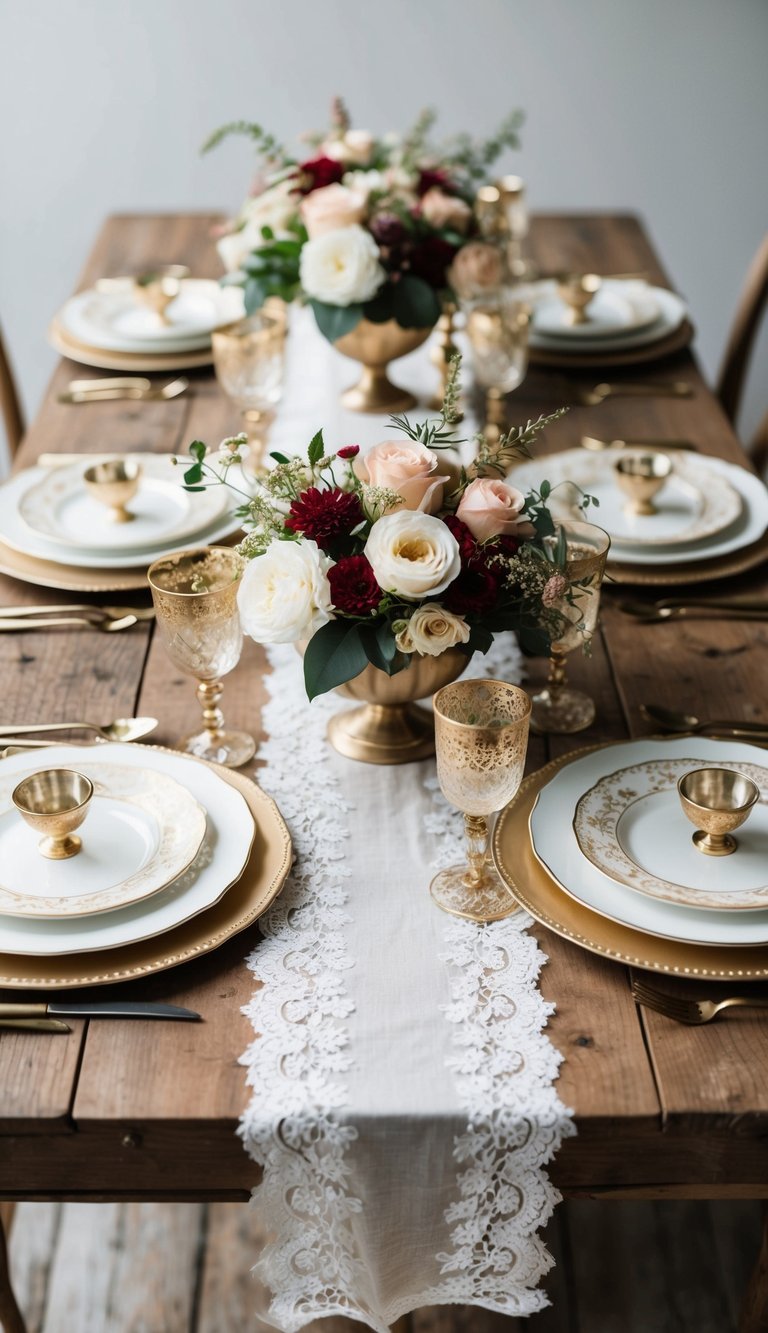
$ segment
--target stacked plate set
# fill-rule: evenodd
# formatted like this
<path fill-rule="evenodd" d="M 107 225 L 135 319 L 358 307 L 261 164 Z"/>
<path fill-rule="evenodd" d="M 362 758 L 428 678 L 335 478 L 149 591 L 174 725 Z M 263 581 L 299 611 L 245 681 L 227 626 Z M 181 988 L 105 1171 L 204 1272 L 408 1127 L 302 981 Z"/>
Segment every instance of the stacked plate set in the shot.
<path fill-rule="evenodd" d="M 526 781 L 515 799 L 499 817 L 494 836 L 494 857 L 504 879 L 523 906 L 539 921 L 596 953 L 646 969 L 715 979 L 768 977 L 768 754 L 756 746 L 693 737 L 668 740 L 651 738 L 592 749 L 554 762 Z M 705 855 L 693 844 L 693 826 L 684 815 L 676 784 L 685 774 L 712 767 L 738 772 L 757 786 L 760 797 L 737 835 L 737 849 L 727 856 Z"/>
<path fill-rule="evenodd" d="M 658 359 L 686 347 L 694 335 L 685 303 L 674 292 L 634 279 L 595 279 L 597 290 L 584 311 L 583 322 L 574 322 L 557 280 L 547 279 L 532 283 L 527 290 L 533 308 L 529 337 L 530 359 L 533 364 L 574 369 L 616 365 L 629 365 Z M 585 282 L 593 275 L 584 275 Z"/>
<path fill-rule="evenodd" d="M 291 863 L 290 837 L 275 804 L 249 779 L 179 753 L 147 746 L 117 744 L 88 746 L 56 745 L 45 750 L 45 764 L 23 752 L 3 760 L 0 809 L 0 986 L 53 988 L 119 981 L 162 970 L 209 951 L 256 920 L 281 890 Z M 29 826 L 12 801 L 12 794 L 23 779 L 44 769 L 70 769 L 90 780 L 94 791 L 80 829 L 81 850 L 65 859 L 50 859 L 39 850 L 40 832 Z"/>
<path fill-rule="evenodd" d="M 137 298 L 137 284 L 131 279 L 108 279 L 68 300 L 51 323 L 48 333 L 49 341 L 61 354 L 88 366 L 130 372 L 165 372 L 209 365 L 212 361 L 211 336 L 214 330 L 242 318 L 244 313 L 242 291 L 235 287 L 222 287 L 214 280 L 187 278 L 178 283 L 178 294 L 168 305 L 161 317 Z"/>
<path fill-rule="evenodd" d="M 121 455 L 119 462 L 129 468 L 140 468 L 138 489 L 127 505 L 130 521 L 114 522 L 114 512 L 87 488 L 84 473 L 107 456 L 96 456 L 59 466 L 35 466 L 18 473 L 0 488 L 0 571 L 22 580 L 44 586 L 84 592 L 119 591 L 146 587 L 146 569 L 151 562 L 175 549 L 224 541 L 239 530 L 239 521 L 232 515 L 239 501 L 226 485 L 216 486 L 200 492 L 185 492 L 182 483 L 183 467 L 174 463 L 171 455 Z M 236 485 L 247 488 L 241 472 L 237 469 Z"/>
<path fill-rule="evenodd" d="M 579 506 L 584 491 L 598 500 L 598 508 L 590 508 L 585 516 L 608 532 L 612 543 L 607 567 L 610 578 L 622 584 L 690 584 L 723 577 L 757 565 L 766 557 L 765 531 L 768 526 L 768 491 L 759 477 L 735 464 L 682 451 L 669 451 L 669 473 L 653 500 L 651 514 L 634 513 L 618 482 L 616 464 L 629 458 L 646 458 L 660 450 L 616 448 L 593 453 L 583 449 L 573 449 L 515 466 L 509 477 L 524 492 L 548 480 L 553 489 L 549 502 L 554 517 L 561 521 L 584 516 Z"/>

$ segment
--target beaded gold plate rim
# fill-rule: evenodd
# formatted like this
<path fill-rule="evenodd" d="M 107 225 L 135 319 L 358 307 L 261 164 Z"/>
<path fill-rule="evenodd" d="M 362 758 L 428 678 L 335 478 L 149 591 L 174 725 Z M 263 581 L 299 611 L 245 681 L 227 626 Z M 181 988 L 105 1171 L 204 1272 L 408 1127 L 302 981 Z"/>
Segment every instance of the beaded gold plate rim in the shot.
<path fill-rule="evenodd" d="M 206 367 L 212 364 L 213 358 L 212 346 L 192 352 L 166 353 L 122 353 L 94 347 L 79 341 L 66 332 L 55 319 L 48 328 L 48 341 L 61 355 L 84 365 L 97 368 L 130 371 L 165 372 Z"/>
<path fill-rule="evenodd" d="M 0 539 L 0 572 L 22 582 L 65 591 L 96 593 L 147 590 L 146 566 L 127 570 L 103 570 L 73 566 L 28 555 L 15 550 Z"/>
<path fill-rule="evenodd" d="M 98 952 L 90 966 L 82 954 L 52 957 L 48 960 L 0 952 L 0 986 L 9 989 L 63 989 L 119 983 L 165 971 L 209 953 L 257 921 L 280 893 L 292 864 L 292 846 L 288 829 L 274 801 L 250 778 L 193 756 L 184 756 L 192 762 L 206 765 L 244 797 L 255 821 L 256 833 L 250 856 L 241 877 L 214 906 L 165 933 L 140 942 Z M 167 747 L 149 746 L 145 748 L 177 753 Z"/>
<path fill-rule="evenodd" d="M 729 577 L 751 570 L 768 560 L 768 532 L 758 541 L 724 556 L 716 557 L 709 561 L 670 564 L 666 569 L 637 565 L 624 565 L 609 560 L 606 571 L 606 579 L 620 584 L 665 587 L 705 583 Z"/>
<path fill-rule="evenodd" d="M 716 981 L 768 979 L 768 946 L 722 946 L 700 945 L 665 939 L 610 920 L 569 897 L 545 870 L 534 854 L 529 831 L 529 818 L 539 792 L 560 769 L 573 760 L 607 747 L 591 746 L 581 748 L 552 761 L 524 781 L 516 797 L 500 814 L 494 831 L 492 844 L 494 860 L 502 877 L 518 901 L 536 920 L 564 938 L 597 955 L 644 970 Z"/>

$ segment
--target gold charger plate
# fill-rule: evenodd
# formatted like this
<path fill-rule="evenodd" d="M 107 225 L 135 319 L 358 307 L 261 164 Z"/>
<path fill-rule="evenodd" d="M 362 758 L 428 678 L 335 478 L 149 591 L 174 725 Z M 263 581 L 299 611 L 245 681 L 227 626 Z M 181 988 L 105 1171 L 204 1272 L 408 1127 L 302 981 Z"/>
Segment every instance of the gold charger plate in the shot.
<path fill-rule="evenodd" d="M 671 333 L 650 343 L 620 351 L 567 352 L 550 350 L 534 347 L 529 347 L 529 360 L 532 365 L 575 370 L 581 369 L 592 370 L 604 367 L 629 366 L 657 361 L 687 348 L 693 339 L 695 331 L 690 321 L 686 319 L 680 326 Z"/>
<path fill-rule="evenodd" d="M 645 970 L 718 981 L 768 979 L 768 946 L 732 947 L 690 944 L 657 937 L 605 918 L 568 896 L 547 873 L 534 854 L 529 831 L 529 818 L 539 792 L 560 769 L 573 759 L 603 747 L 591 746 L 572 752 L 553 761 L 524 781 L 517 796 L 499 815 L 493 835 L 493 857 L 502 877 L 520 904 L 539 922 L 563 937 L 598 955 Z"/>
<path fill-rule="evenodd" d="M 147 590 L 146 566 L 122 570 L 105 570 L 73 566 L 28 555 L 16 550 L 0 540 L 0 573 L 8 575 L 23 582 L 61 590 L 88 593 Z"/>
<path fill-rule="evenodd" d="M 160 354 L 144 353 L 122 353 L 94 347 L 79 341 L 67 332 L 55 319 L 48 328 L 48 341 L 60 354 L 84 365 L 97 368 L 131 372 L 165 372 L 206 367 L 212 364 L 213 356 L 211 347 L 196 351 Z"/>
<path fill-rule="evenodd" d="M 758 541 L 740 549 L 707 561 L 670 564 L 667 568 L 655 566 L 627 565 L 609 560 L 606 571 L 607 579 L 619 584 L 673 587 L 704 583 L 733 576 L 757 567 L 768 560 L 768 532 Z"/>
<path fill-rule="evenodd" d="M 63 989 L 123 982 L 169 969 L 208 953 L 251 925 L 266 911 L 282 889 L 291 866 L 292 850 L 289 832 L 275 803 L 249 778 L 216 765 L 207 765 L 244 796 L 254 818 L 256 834 L 248 861 L 241 877 L 214 906 L 167 932 L 140 942 L 88 955 L 54 956 L 49 959 L 0 953 L 0 987 L 12 989 Z M 189 756 L 196 763 L 208 762 Z"/>

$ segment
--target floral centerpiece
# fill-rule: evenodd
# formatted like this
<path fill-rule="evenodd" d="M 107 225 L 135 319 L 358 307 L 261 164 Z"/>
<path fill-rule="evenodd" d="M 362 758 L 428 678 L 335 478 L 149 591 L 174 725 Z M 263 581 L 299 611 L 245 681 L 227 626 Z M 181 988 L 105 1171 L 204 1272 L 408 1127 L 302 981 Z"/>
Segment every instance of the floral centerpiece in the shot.
<path fill-rule="evenodd" d="M 344 103 L 335 99 L 329 131 L 306 136 L 312 152 L 304 158 L 291 155 L 258 125 L 238 121 L 215 132 L 203 147 L 207 151 L 231 133 L 247 134 L 261 152 L 262 166 L 252 192 L 228 232 L 219 239 L 219 251 L 233 281 L 243 283 L 246 312 L 252 313 L 271 297 L 309 302 L 321 331 L 332 343 L 351 332 L 363 319 L 379 325 L 393 320 L 401 329 L 429 329 L 435 324 L 450 283 L 449 266 L 477 232 L 472 206 L 477 187 L 488 178 L 489 169 L 504 149 L 517 146 L 522 115 L 515 111 L 489 140 L 477 143 L 465 134 L 440 146 L 430 142 L 435 113 L 425 111 L 407 134 L 389 133 L 380 138 L 352 126 Z"/>
<path fill-rule="evenodd" d="M 415 426 L 403 417 L 392 420 L 401 437 L 378 444 L 363 457 L 355 444 L 330 451 L 318 431 L 302 458 L 273 454 L 275 466 L 261 477 L 256 494 L 245 495 L 239 513 L 247 533 L 239 548 L 248 560 L 237 595 L 244 632 L 263 645 L 288 642 L 304 645 L 304 677 L 309 698 L 349 682 L 370 666 L 391 678 L 421 660 L 457 650 L 468 659 L 475 650 L 487 651 L 498 632 L 514 630 L 525 652 L 543 656 L 563 629 L 563 613 L 574 596 L 566 578 L 565 545 L 547 508 L 548 484 L 525 496 L 505 479 L 511 463 L 525 453 L 536 436 L 566 409 L 511 430 L 491 442 L 478 435 L 475 461 L 461 468 L 441 463 L 440 451 L 453 446 L 458 384 L 458 357 L 450 375 L 441 417 Z M 184 474 L 185 486 L 194 489 L 226 481 L 243 437 L 233 437 L 212 457 L 201 440 L 189 446 L 194 461 Z"/>

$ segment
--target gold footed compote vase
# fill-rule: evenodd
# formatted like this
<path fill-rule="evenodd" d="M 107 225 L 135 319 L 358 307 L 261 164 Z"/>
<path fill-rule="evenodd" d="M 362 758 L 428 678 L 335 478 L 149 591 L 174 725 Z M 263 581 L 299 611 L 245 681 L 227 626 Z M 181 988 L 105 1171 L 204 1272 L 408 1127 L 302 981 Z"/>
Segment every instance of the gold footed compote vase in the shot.
<path fill-rule="evenodd" d="M 334 342 L 335 348 L 345 356 L 362 364 L 363 371 L 358 383 L 341 394 L 341 403 L 348 410 L 369 413 L 389 414 L 410 409 L 416 405 L 416 399 L 411 392 L 398 387 L 389 380 L 387 373 L 389 362 L 410 353 L 423 344 L 431 334 L 433 327 L 408 329 L 400 327 L 393 318 L 380 324 L 362 318 L 355 327 Z"/>
<path fill-rule="evenodd" d="M 416 705 L 416 700 L 426 698 L 450 682 L 455 681 L 468 665 L 469 657 L 456 649 L 449 649 L 436 657 L 413 654 L 409 667 L 391 677 L 371 664 L 354 679 L 339 687 L 336 693 L 361 702 L 364 706 L 336 713 L 328 725 L 328 739 L 335 749 L 346 757 L 369 763 L 392 765 L 423 759 L 435 754 L 435 727 L 432 713 Z"/>
<path fill-rule="evenodd" d="M 496 680 L 467 680 L 449 684 L 435 694 L 434 707 L 438 781 L 445 798 L 464 814 L 467 855 L 466 863 L 442 869 L 431 882 L 430 893 L 435 902 L 447 913 L 478 922 L 491 922 L 512 915 L 520 907 L 493 864 L 489 842 L 489 817 L 506 806 L 517 792 L 524 773 L 531 702 L 526 692 L 514 685 Z"/>
<path fill-rule="evenodd" d="M 248 733 L 227 730 L 219 703 L 223 692 L 222 677 L 232 671 L 239 661 L 242 645 L 242 632 L 237 602 L 237 589 L 246 562 L 234 549 L 225 547 L 206 547 L 172 554 L 153 563 L 148 572 L 158 627 L 170 659 L 181 671 L 197 679 L 197 694 L 203 713 L 203 729 L 183 738 L 179 744 L 187 753 L 234 768 L 244 765 L 255 753 L 255 741 Z"/>
<path fill-rule="evenodd" d="M 597 624 L 601 588 L 610 542 L 608 534 L 595 525 L 580 521 L 573 521 L 560 525 L 566 539 L 566 558 L 565 577 L 572 591 L 551 607 L 561 617 L 562 631 L 551 643 L 549 675 L 546 686 L 532 698 L 531 729 L 538 733 L 571 734 L 586 729 L 594 720 L 596 711 L 594 702 L 586 693 L 572 688 L 566 684 L 566 656 L 577 647 L 585 645 L 592 636 Z"/>

